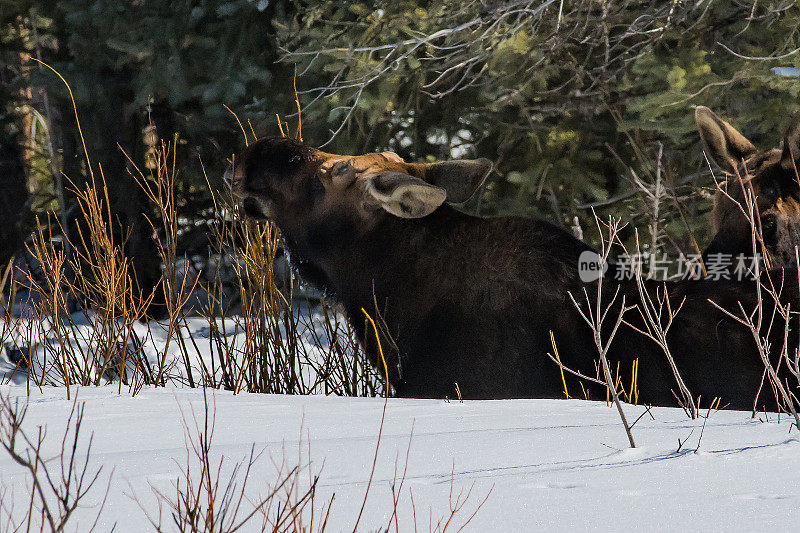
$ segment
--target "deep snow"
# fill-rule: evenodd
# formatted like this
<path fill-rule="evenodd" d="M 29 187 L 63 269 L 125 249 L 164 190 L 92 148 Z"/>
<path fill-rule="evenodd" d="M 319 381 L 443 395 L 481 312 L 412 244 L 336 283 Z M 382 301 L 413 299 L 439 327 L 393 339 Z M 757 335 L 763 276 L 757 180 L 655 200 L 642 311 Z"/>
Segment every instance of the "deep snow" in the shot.
<path fill-rule="evenodd" d="M 401 471 L 413 426 L 408 468 L 399 513 L 400 531 L 415 530 L 408 488 L 413 492 L 419 531 L 427 531 L 430 512 L 434 522 L 448 513 L 452 471 L 455 493 L 474 484 L 472 496 L 454 525 L 462 524 L 491 489 L 487 500 L 466 531 L 573 531 L 577 530 L 674 531 L 794 531 L 800 518 L 800 443 L 787 418 L 752 419 L 749 413 L 725 411 L 711 412 L 696 454 L 703 419 L 691 421 L 678 409 L 656 408 L 633 427 L 639 449 L 626 449 L 627 440 L 615 410 L 602 403 L 577 400 L 530 400 L 453 402 L 390 399 L 372 489 L 359 529 L 363 531 L 385 527 L 392 510 L 391 485 L 397 463 Z M 310 448 L 312 473 L 321 471 L 316 500 L 323 502 L 335 493 L 328 531 L 352 530 L 367 487 L 384 400 L 380 399 L 272 396 L 209 391 L 216 406 L 216 429 L 212 448 L 230 465 L 246 457 L 252 444 L 267 451 L 250 474 L 249 492 L 256 495 L 277 479 L 271 458 L 297 465 L 301 433 L 303 461 Z M 79 389 L 78 398 L 85 403 L 84 432 L 95 432 L 90 464 L 114 469 L 109 497 L 98 531 L 145 531 L 147 523 L 131 492 L 149 507 L 155 503 L 150 484 L 169 491 L 186 457 L 181 416 L 202 415 L 203 394 L 197 389 L 146 389 L 135 397 L 116 394 L 114 387 Z M 35 431 L 37 425 L 48 426 L 47 454 L 56 453 L 71 405 L 61 387 L 32 392 L 26 427 Z M 0 458 L 0 483 L 24 495 L 26 479 L 4 453 Z M 78 531 L 92 523 L 94 509 L 82 509 Z M 25 387 L 2 386 L 0 392 L 24 399 Z M 625 406 L 631 421 L 644 411 L 643 406 Z M 675 449 L 688 437 L 680 452 Z"/>

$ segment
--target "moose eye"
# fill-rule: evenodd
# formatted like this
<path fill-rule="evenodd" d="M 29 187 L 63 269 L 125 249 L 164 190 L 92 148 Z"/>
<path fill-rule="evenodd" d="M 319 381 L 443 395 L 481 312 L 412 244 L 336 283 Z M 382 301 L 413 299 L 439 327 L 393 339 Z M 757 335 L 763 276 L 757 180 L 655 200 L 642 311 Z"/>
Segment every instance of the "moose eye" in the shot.
<path fill-rule="evenodd" d="M 771 214 L 770 215 L 766 215 L 761 219 L 762 233 L 762 237 L 765 243 L 771 245 L 775 244 L 777 241 L 777 218 Z"/>
<path fill-rule="evenodd" d="M 341 176 L 351 171 L 352 166 L 350 162 L 348 162 L 350 161 L 339 164 L 334 170 L 334 174 L 338 176 Z"/>
<path fill-rule="evenodd" d="M 764 196 L 768 198 L 774 198 L 778 196 L 778 192 L 776 186 L 771 183 L 764 186 L 761 191 Z"/>

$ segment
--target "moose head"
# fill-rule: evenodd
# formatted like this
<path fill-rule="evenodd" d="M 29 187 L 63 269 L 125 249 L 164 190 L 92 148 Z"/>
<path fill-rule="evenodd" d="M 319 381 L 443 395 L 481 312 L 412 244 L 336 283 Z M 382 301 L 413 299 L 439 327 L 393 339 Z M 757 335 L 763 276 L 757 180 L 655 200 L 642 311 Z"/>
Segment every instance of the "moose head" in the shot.
<path fill-rule="evenodd" d="M 323 216 L 333 211 L 346 211 L 348 215 L 360 219 L 365 227 L 377 223 L 384 214 L 409 219 L 425 217 L 445 202 L 456 204 L 465 202 L 481 184 L 492 169 L 492 163 L 488 159 L 450 161 L 430 164 L 407 163 L 394 152 L 371 153 L 355 156 L 340 155 L 322 152 L 293 139 L 284 137 L 269 137 L 258 141 L 249 148 L 226 174 L 234 192 L 242 201 L 242 206 L 247 214 L 256 218 L 267 218 L 283 222 Z"/>
<path fill-rule="evenodd" d="M 295 265 L 306 280 L 324 290 L 334 290 L 325 271 L 329 269 L 331 260 L 343 257 L 346 250 L 357 245 L 363 235 L 369 233 L 395 236 L 410 232 L 409 224 L 429 216 L 444 204 L 459 204 L 467 201 L 489 174 L 493 165 L 488 159 L 458 160 L 435 163 L 408 163 L 393 152 L 371 153 L 354 156 L 341 155 L 323 152 L 291 138 L 281 137 L 266 137 L 249 146 L 225 174 L 245 214 L 258 219 L 269 219 L 276 223 L 295 258 Z"/>
<path fill-rule="evenodd" d="M 715 236 L 703 255 L 707 258 L 709 254 L 752 255 L 752 235 L 754 230 L 763 244 L 763 250 L 755 250 L 767 256 L 767 264 L 770 268 L 795 267 L 795 248 L 800 242 L 800 184 L 797 179 L 800 168 L 800 111 L 792 117 L 781 148 L 760 150 L 737 130 L 706 107 L 698 106 L 695 111 L 695 120 L 706 155 L 722 172 L 719 189 L 715 194 L 712 221 Z M 753 198 L 754 229 L 748 219 L 748 197 Z"/>

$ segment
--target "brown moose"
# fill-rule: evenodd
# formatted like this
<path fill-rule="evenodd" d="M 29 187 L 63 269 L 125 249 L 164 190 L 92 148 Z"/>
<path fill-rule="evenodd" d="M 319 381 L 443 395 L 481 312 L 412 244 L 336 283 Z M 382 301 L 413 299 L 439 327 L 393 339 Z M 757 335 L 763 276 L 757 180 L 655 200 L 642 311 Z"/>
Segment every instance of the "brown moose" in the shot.
<path fill-rule="evenodd" d="M 748 139 L 706 107 L 698 106 L 695 111 L 695 120 L 706 155 L 722 172 L 719 189 L 715 194 L 712 215 L 712 226 L 715 236 L 703 255 L 706 263 L 710 254 L 721 254 L 725 256 L 754 255 L 753 235 L 756 235 L 756 253 L 763 255 L 769 268 L 796 268 L 795 248 L 800 244 L 800 188 L 797 171 L 800 167 L 800 111 L 793 116 L 784 137 L 782 149 L 758 150 Z M 754 198 L 752 219 L 756 227 L 752 227 L 747 215 L 749 210 L 747 196 Z"/>
<path fill-rule="evenodd" d="M 456 384 L 464 398 L 564 397 L 561 372 L 547 354 L 552 352 L 551 333 L 557 344 L 560 359 L 567 367 L 595 376 L 597 353 L 594 337 L 570 298 L 571 293 L 585 310 L 595 305 L 596 282 L 583 283 L 578 268 L 580 255 L 592 249 L 566 232 L 544 221 L 517 217 L 477 218 L 452 207 L 468 199 L 484 180 L 493 166 L 484 159 L 423 164 L 407 163 L 393 153 L 347 156 L 324 153 L 290 138 L 271 137 L 252 144 L 226 175 L 246 214 L 278 225 L 299 274 L 340 302 L 373 363 L 380 359 L 372 330 L 366 328 L 363 308 L 382 326 L 380 334 L 391 383 L 398 397 L 454 397 Z M 762 385 L 764 366 L 758 354 L 752 332 L 709 303 L 709 299 L 737 314 L 739 301 L 749 311 L 757 304 L 753 281 L 714 282 L 702 280 L 647 285 L 649 291 L 667 290 L 675 309 L 684 304 L 667 333 L 671 351 L 691 393 L 709 402 L 715 397 L 735 408 L 750 409 Z M 636 310 L 629 310 L 607 353 L 612 364 L 628 370 L 638 358 L 639 401 L 649 404 L 675 405 L 675 379 L 661 347 L 640 332 L 647 327 Z M 628 306 L 640 301 L 636 283 L 607 276 L 603 281 L 603 306 L 615 300 L 615 315 L 624 296 Z M 777 355 L 784 339 L 782 327 L 765 328 Z M 773 410 L 776 400 L 764 385 L 757 404 Z M 784 293 L 797 300 L 796 276 L 787 276 Z M 572 392 L 582 390 L 569 373 L 565 381 Z M 606 397 L 595 384 L 590 397 Z"/>

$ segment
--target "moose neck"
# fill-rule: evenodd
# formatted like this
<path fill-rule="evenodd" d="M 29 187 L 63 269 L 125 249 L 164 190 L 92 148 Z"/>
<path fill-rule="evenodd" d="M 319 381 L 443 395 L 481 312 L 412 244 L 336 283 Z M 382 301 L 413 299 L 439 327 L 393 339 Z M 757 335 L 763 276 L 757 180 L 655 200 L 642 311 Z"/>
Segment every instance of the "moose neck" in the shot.
<path fill-rule="evenodd" d="M 344 305 L 350 321 L 373 363 L 377 364 L 379 359 L 374 341 L 374 331 L 365 329 L 365 311 L 377 322 L 385 326 L 381 341 L 390 370 L 390 381 L 397 383 L 399 355 L 392 347 L 395 341 L 401 342 L 415 326 L 415 318 L 423 315 L 450 290 L 452 282 L 442 267 L 448 263 L 451 249 L 460 245 L 458 237 L 463 228 L 480 220 L 463 214 L 445 204 L 429 216 L 418 219 L 403 219 L 388 215 L 366 232 L 357 230 L 360 221 L 344 216 L 330 216 L 316 225 L 294 232 L 288 227 L 283 232 L 294 264 L 303 279 L 313 284 Z"/>
<path fill-rule="evenodd" d="M 431 277 L 434 273 L 443 274 L 437 266 L 437 256 L 444 254 L 447 243 L 446 234 L 465 222 L 466 216 L 447 206 L 443 206 L 428 217 L 409 220 L 388 216 L 372 229 L 347 243 L 342 243 L 341 247 L 323 261 L 332 286 L 332 294 L 348 308 L 358 311 L 358 317 L 350 316 L 356 321 L 363 319 L 361 308 L 371 313 L 381 314 L 387 309 L 401 310 L 397 306 L 418 310 L 422 300 L 433 298 L 432 289 L 435 285 Z"/>

